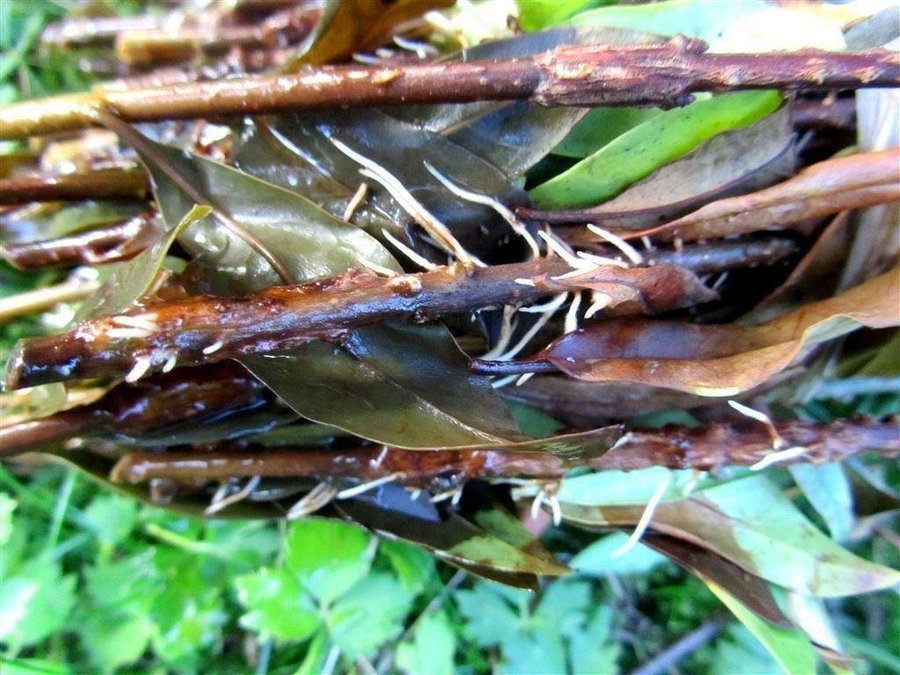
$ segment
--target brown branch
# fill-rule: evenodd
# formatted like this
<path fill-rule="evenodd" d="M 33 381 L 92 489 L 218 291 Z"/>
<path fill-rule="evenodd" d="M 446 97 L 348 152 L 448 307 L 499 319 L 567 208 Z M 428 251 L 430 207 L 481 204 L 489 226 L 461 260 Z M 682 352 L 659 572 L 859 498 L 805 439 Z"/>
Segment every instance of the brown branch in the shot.
<path fill-rule="evenodd" d="M 0 113 L 0 140 L 73 130 L 97 123 L 90 112 L 99 107 L 109 107 L 128 122 L 265 114 L 318 108 L 527 99 L 548 106 L 571 105 L 581 106 L 658 104 L 675 105 L 686 103 L 693 91 L 729 91 L 758 88 L 835 90 L 900 85 L 900 55 L 883 49 L 849 54 L 812 50 L 783 53 L 749 54 L 707 54 L 703 42 L 676 38 L 664 45 L 560 47 L 532 58 L 474 62 L 459 61 L 391 66 L 327 66 L 291 75 L 247 77 L 139 90 L 101 91 L 79 96 L 65 96 L 5 106 Z"/>
<path fill-rule="evenodd" d="M 35 201 L 64 201 L 89 199 L 100 200 L 123 200 L 134 199 L 145 201 L 150 193 L 150 186 L 146 171 L 140 169 L 108 169 L 86 173 L 66 174 L 55 176 L 30 176 L 9 178 L 0 180 L 0 205 L 23 204 Z"/>
<path fill-rule="evenodd" d="M 66 441 L 73 438 L 121 435 L 138 438 L 173 425 L 197 424 L 226 412 L 260 405 L 270 398 L 267 388 L 234 361 L 209 366 L 179 369 L 172 373 L 159 375 L 135 384 L 119 384 L 93 403 L 64 410 L 45 417 L 0 427 L 0 457 L 11 456 Z"/>
<path fill-rule="evenodd" d="M 68 333 L 19 341 L 7 365 L 5 387 L 16 388 L 73 378 L 123 375 L 138 365 L 143 373 L 158 370 L 171 360 L 183 365 L 197 365 L 250 354 L 288 349 L 313 340 L 340 341 L 357 328 L 393 320 L 429 321 L 448 314 L 459 314 L 499 304 L 532 302 L 543 297 L 577 288 L 573 280 L 555 281 L 552 277 L 571 271 L 566 262 L 558 258 L 543 258 L 528 262 L 471 269 L 458 264 L 424 273 L 384 278 L 368 273 L 351 272 L 343 276 L 302 285 L 271 287 L 240 298 L 195 297 L 127 312 L 120 316 L 88 319 Z M 674 266 L 661 266 L 626 269 L 616 266 L 598 267 L 584 283 L 624 287 L 655 311 L 678 308 L 715 297 L 687 271 Z M 150 329 L 135 328 L 135 320 Z M 680 295 L 677 284 L 685 284 Z"/>
<path fill-rule="evenodd" d="M 547 453 L 480 451 L 414 451 L 376 446 L 345 451 L 299 448 L 272 450 L 200 453 L 196 452 L 136 453 L 127 455 L 112 469 L 111 480 L 136 484 L 156 477 L 183 480 L 213 480 L 231 477 L 351 477 L 366 482 L 400 474 L 399 482 L 409 486 L 425 487 L 451 478 L 457 484 L 476 478 L 523 477 L 552 479 L 562 476 L 572 467 L 563 460 Z M 773 452 L 771 433 L 761 425 L 755 428 L 739 428 L 725 424 L 712 424 L 694 429 L 671 427 L 655 430 L 634 430 L 608 454 L 587 462 L 595 470 L 633 470 L 658 466 L 670 468 L 707 470 L 728 465 L 753 465 Z M 798 422 L 775 422 L 778 434 L 792 447 L 804 447 L 805 453 L 786 459 L 783 463 L 839 461 L 867 450 L 876 450 L 893 457 L 900 451 L 900 424 L 897 420 L 877 421 L 838 421 L 827 425 Z"/>
<path fill-rule="evenodd" d="M 57 266 L 94 265 L 127 260 L 141 252 L 145 247 L 148 236 L 153 230 L 154 215 L 148 212 L 127 219 L 113 225 L 54 239 L 18 244 L 12 244 L 0 247 L 0 256 L 11 265 L 22 270 L 31 270 Z"/>

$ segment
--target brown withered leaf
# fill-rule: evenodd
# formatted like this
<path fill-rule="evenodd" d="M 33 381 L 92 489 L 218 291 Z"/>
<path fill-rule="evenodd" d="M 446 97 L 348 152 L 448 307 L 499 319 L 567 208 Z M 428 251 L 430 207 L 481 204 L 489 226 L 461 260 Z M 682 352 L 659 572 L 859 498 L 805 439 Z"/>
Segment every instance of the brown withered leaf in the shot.
<path fill-rule="evenodd" d="M 319 25 L 307 42 L 306 49 L 289 64 L 286 70 L 293 71 L 303 65 L 316 65 L 345 60 L 355 52 L 371 51 L 385 42 L 397 26 L 417 18 L 429 10 L 449 7 L 454 0 L 328 0 Z"/>
<path fill-rule="evenodd" d="M 790 179 L 769 188 L 746 195 L 719 200 L 666 225 L 632 234 L 630 236 L 650 236 L 659 241 L 669 241 L 679 238 L 685 241 L 742 234 L 769 229 L 776 229 L 794 223 L 820 217 L 848 209 L 900 201 L 900 147 L 884 151 L 860 153 L 828 160 L 811 166 Z"/>
<path fill-rule="evenodd" d="M 530 360 L 549 362 L 572 377 L 597 382 L 631 382 L 678 390 L 705 396 L 732 396 L 762 383 L 789 365 L 806 346 L 831 339 L 861 327 L 882 328 L 900 325 L 900 268 L 896 268 L 838 296 L 803 306 L 777 319 L 757 326 L 727 325 L 702 325 L 665 321 L 641 320 L 610 320 L 567 334 L 550 345 Z"/>

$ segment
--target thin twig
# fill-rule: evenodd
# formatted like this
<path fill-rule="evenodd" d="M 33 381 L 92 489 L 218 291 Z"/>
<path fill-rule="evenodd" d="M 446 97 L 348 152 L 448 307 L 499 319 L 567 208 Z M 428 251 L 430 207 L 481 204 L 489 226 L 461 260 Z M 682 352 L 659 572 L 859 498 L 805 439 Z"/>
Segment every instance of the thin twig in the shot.
<path fill-rule="evenodd" d="M 86 113 L 85 106 L 108 106 L 128 122 L 264 114 L 321 108 L 528 99 L 547 106 L 572 105 L 582 106 L 659 104 L 678 105 L 688 101 L 692 91 L 731 91 L 756 88 L 837 90 L 900 85 L 900 55 L 883 49 L 850 54 L 817 50 L 758 54 L 708 54 L 704 43 L 679 37 L 664 45 L 598 46 L 560 47 L 531 58 L 465 62 L 414 63 L 398 68 L 392 65 L 362 66 L 327 66 L 291 75 L 248 77 L 119 91 L 95 91 L 87 95 L 65 96 L 8 105 L 0 112 L 0 140 L 75 130 L 98 122 Z"/>
<path fill-rule="evenodd" d="M 411 487 L 425 487 L 453 476 L 457 483 L 476 478 L 560 478 L 572 467 L 564 460 L 545 452 L 437 450 L 425 452 L 376 446 L 341 451 L 291 447 L 275 450 L 209 451 L 201 456 L 196 452 L 132 453 L 121 460 L 110 475 L 113 481 L 138 483 L 157 478 L 184 480 L 216 480 L 228 477 L 351 477 L 364 482 L 402 474 L 401 484 Z M 671 426 L 656 430 L 633 430 L 608 453 L 585 463 L 597 470 L 633 470 L 659 466 L 675 469 L 696 469 L 706 471 L 723 466 L 754 464 L 771 452 L 771 438 L 765 429 L 716 423 L 692 429 Z M 890 458 L 900 453 L 900 421 L 892 419 L 884 422 L 849 420 L 824 425 L 801 422 L 776 422 L 778 433 L 794 446 L 807 448 L 803 455 L 792 458 L 784 464 L 803 462 L 816 463 L 839 461 L 868 450 L 875 450 Z"/>
<path fill-rule="evenodd" d="M 149 193 L 149 182 L 145 170 L 139 169 L 107 169 L 86 173 L 49 176 L 31 176 L 7 178 L 0 180 L 0 205 L 23 204 L 35 201 L 64 201 L 89 199 L 98 200 L 146 200 Z"/>

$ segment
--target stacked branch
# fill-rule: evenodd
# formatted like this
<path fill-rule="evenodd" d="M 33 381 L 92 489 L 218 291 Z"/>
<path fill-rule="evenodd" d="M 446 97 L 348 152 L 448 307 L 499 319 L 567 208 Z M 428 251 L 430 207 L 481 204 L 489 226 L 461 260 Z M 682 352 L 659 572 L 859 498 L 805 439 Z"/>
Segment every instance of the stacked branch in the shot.
<path fill-rule="evenodd" d="M 460 103 L 478 101 L 529 100 L 546 106 L 681 105 L 689 101 L 692 93 L 765 88 L 786 90 L 832 90 L 900 86 L 900 54 L 882 49 L 856 53 L 839 53 L 817 50 L 764 54 L 709 54 L 701 41 L 676 38 L 664 45 L 560 47 L 531 58 L 464 62 L 417 63 L 368 66 L 327 66 L 307 69 L 295 75 L 258 76 L 119 90 L 102 90 L 4 106 L 0 114 L 0 140 L 77 130 L 97 124 L 96 109 L 110 109 L 127 122 L 140 122 L 264 114 L 315 109 L 426 103 Z"/>

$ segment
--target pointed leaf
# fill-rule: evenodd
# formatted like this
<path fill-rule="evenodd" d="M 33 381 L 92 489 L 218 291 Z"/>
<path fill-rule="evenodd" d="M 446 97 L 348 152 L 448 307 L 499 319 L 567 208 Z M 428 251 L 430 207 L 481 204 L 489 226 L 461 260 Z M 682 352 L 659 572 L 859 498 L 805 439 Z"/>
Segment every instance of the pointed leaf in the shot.
<path fill-rule="evenodd" d="M 531 190 L 529 194 L 538 205 L 547 208 L 569 208 L 591 206 L 615 196 L 631 184 L 648 175 L 661 166 L 686 154 L 715 135 L 752 124 L 777 109 L 781 102 L 781 96 L 775 91 L 732 93 L 693 103 L 683 108 L 670 110 L 653 117 L 622 135 L 570 169 Z"/>
<path fill-rule="evenodd" d="M 193 200 L 163 169 L 157 157 L 171 165 L 206 201 L 217 212 L 226 214 L 258 239 L 289 272 L 295 282 L 344 273 L 357 265 L 360 258 L 396 270 L 400 269 L 388 252 L 374 239 L 361 230 L 340 221 L 299 195 L 208 159 L 147 141 L 154 152 L 141 155 L 150 170 L 157 188 L 156 193 L 164 217 L 169 224 L 178 223 L 193 206 Z M 187 251 L 215 270 L 219 288 L 223 286 L 232 293 L 284 283 L 269 263 L 245 241 L 212 217 L 188 226 L 177 240 Z"/>
<path fill-rule="evenodd" d="M 721 134 L 705 142 L 685 157 L 664 166 L 651 175 L 630 187 L 617 197 L 593 209 L 558 212 L 552 219 L 570 222 L 590 221 L 621 229 L 635 229 L 648 228 L 684 215 L 714 200 L 759 190 L 794 173 L 795 153 L 789 107 L 784 107 L 749 127 Z"/>
<path fill-rule="evenodd" d="M 862 327 L 882 328 L 900 325 L 900 270 L 895 269 L 835 297 L 807 305 L 768 323 L 752 327 L 736 325 L 699 325 L 671 322 L 636 320 L 610 320 L 563 336 L 533 358 L 537 361 L 549 361 L 571 377 L 597 382 L 632 382 L 673 389 L 705 396 L 732 396 L 764 382 L 794 361 L 804 347 L 835 338 Z"/>
<path fill-rule="evenodd" d="M 820 597 L 835 597 L 858 594 L 889 587 L 900 580 L 900 573 L 862 559 L 842 548 L 813 526 L 791 502 L 767 479 L 757 474 L 700 491 L 685 499 L 660 503 L 654 514 L 650 527 L 654 531 L 685 540 L 713 551 L 753 574 L 796 591 Z M 591 525 L 621 525 L 637 523 L 645 510 L 641 506 L 584 506 L 561 502 L 564 518 Z"/>
<path fill-rule="evenodd" d="M 785 673 L 792 675 L 806 675 L 815 672 L 815 656 L 808 639 L 798 631 L 776 626 L 759 618 L 745 607 L 733 596 L 713 581 L 705 581 L 710 589 L 763 645 L 776 660 Z"/>

